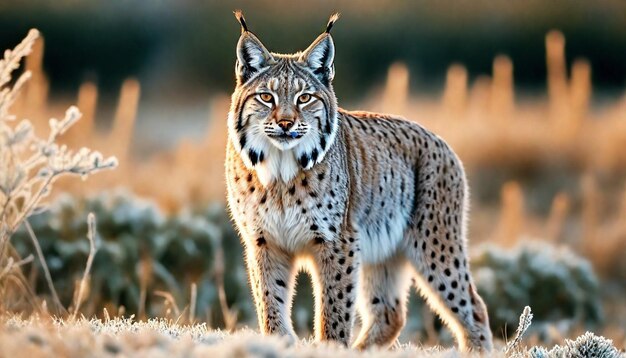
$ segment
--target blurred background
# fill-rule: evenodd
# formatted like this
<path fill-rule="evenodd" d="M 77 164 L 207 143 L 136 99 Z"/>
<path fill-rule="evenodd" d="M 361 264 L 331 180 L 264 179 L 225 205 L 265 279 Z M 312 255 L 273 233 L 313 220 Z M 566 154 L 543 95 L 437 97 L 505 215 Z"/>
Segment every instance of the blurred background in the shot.
<path fill-rule="evenodd" d="M 177 317 L 230 329 L 255 323 L 239 242 L 226 213 L 223 164 L 229 96 L 234 87 L 235 47 L 240 31 L 231 10 L 242 8 L 251 29 L 273 52 L 292 52 L 306 48 L 324 28 L 329 15 L 337 10 L 343 14 L 333 31 L 336 48 L 334 88 L 342 108 L 392 112 L 424 125 L 447 140 L 465 163 L 471 190 L 470 238 L 474 275 L 488 306 L 495 338 L 510 336 L 523 307 L 530 304 L 535 314 L 533 341 L 553 343 L 589 329 L 611 338 L 622 350 L 626 342 L 626 130 L 626 3 L 620 0 L 586 1 L 375 1 L 371 0 L 307 2 L 271 1 L 112 0 L 108 1 L 0 1 L 0 49 L 12 48 L 34 27 L 43 34 L 23 67 L 34 74 L 12 111 L 18 116 L 32 120 L 39 135 L 45 135 L 48 117 L 61 117 L 68 106 L 76 103 L 84 117 L 63 139 L 73 147 L 87 146 L 120 158 L 120 167 L 84 181 L 63 180 L 56 186 L 49 211 L 30 220 L 41 243 L 62 303 L 69 305 L 90 248 L 85 238 L 87 212 L 97 213 L 100 247 L 94 263 L 89 295 L 81 310 L 87 315 L 136 314 L 141 318 L 158 316 Z M 402 341 L 448 344 L 451 337 L 415 294 L 411 295 L 410 320 Z M 311 292 L 302 276 L 293 315 L 300 334 L 311 330 Z M 37 264 L 28 273 L 36 293 L 45 298 L 50 294 Z M 20 254 L 33 251 L 24 232 L 12 241 Z"/>

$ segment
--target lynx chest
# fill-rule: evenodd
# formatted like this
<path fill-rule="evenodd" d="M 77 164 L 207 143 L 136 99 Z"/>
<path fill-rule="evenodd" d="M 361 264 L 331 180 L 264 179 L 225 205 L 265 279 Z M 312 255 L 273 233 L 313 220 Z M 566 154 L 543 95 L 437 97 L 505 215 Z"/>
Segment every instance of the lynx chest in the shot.
<path fill-rule="evenodd" d="M 327 166 L 323 166 L 306 171 L 300 171 L 290 182 L 275 181 L 266 186 L 262 185 L 254 172 L 242 166 L 230 165 L 227 169 L 228 197 L 229 203 L 234 220 L 244 239 L 250 243 L 269 241 L 290 252 L 303 251 L 318 242 L 338 239 L 344 220 L 346 206 L 345 197 L 346 184 L 342 182 L 342 178 Z"/>

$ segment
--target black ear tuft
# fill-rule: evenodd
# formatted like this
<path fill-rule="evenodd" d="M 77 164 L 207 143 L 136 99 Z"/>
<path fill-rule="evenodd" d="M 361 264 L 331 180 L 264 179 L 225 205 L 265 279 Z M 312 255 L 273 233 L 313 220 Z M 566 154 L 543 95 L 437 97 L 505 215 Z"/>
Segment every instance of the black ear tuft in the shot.
<path fill-rule="evenodd" d="M 235 10 L 233 13 L 238 21 L 241 25 L 241 34 L 237 46 L 236 76 L 239 84 L 243 84 L 255 74 L 272 63 L 273 59 L 271 55 L 257 37 L 251 32 L 248 29 L 245 19 L 241 10 Z"/>
<path fill-rule="evenodd" d="M 233 12 L 237 20 L 241 25 L 242 33 L 249 31 L 247 27 L 243 13 L 241 10 L 236 10 Z"/>
<path fill-rule="evenodd" d="M 327 24 L 326 31 L 324 32 L 329 33 L 330 33 L 331 30 L 335 23 L 339 18 L 340 16 L 340 12 L 339 14 L 338 12 L 331 15 Z"/>
<path fill-rule="evenodd" d="M 336 13 L 330 16 L 325 32 L 318 36 L 318 37 L 302 54 L 301 60 L 304 61 L 313 72 L 313 73 L 324 85 L 328 86 L 334 77 L 334 66 L 333 64 L 335 51 L 333 41 L 330 32 L 334 24 L 339 19 L 340 13 Z"/>

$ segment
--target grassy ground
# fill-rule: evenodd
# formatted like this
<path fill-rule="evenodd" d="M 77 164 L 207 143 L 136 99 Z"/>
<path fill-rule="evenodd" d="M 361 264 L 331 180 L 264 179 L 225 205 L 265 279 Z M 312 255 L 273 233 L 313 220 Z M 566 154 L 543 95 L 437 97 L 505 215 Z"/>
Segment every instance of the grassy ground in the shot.
<path fill-rule="evenodd" d="M 453 348 L 415 346 L 410 344 L 397 344 L 390 349 L 372 349 L 361 352 L 326 342 L 322 343 L 304 339 L 291 345 L 279 336 L 265 337 L 249 329 L 243 329 L 232 333 L 209 329 L 206 324 L 180 325 L 171 320 L 155 319 L 139 322 L 129 318 L 118 318 L 103 320 L 93 319 L 61 320 L 45 316 L 41 318 L 33 316 L 28 319 L 4 316 L 0 325 L 0 357 L 143 357 L 265 357 L 269 358 L 288 357 L 398 357 L 454 357 L 561 358 L 565 357 L 596 358 L 617 358 L 626 357 L 625 353 L 616 349 L 610 340 L 587 333 L 572 341 L 566 340 L 564 344 L 548 350 L 541 347 L 525 347 L 520 344 L 514 344 L 507 353 L 502 342 L 496 342 L 495 351 L 488 354 L 462 353 Z"/>
<path fill-rule="evenodd" d="M 82 319 L 74 321 L 66 321 L 36 318 L 25 320 L 13 316 L 0 325 L 0 356 L 7 357 L 19 356 L 30 357 L 102 356 L 147 357 L 417 357 L 462 357 L 478 356 L 474 354 L 461 354 L 455 350 L 436 347 L 424 348 L 411 345 L 399 345 L 389 350 L 374 350 L 359 352 L 328 343 L 319 343 L 303 340 L 289 347 L 287 342 L 279 337 L 264 337 L 249 329 L 240 330 L 233 333 L 210 329 L 204 324 L 189 326 L 178 325 L 174 322 L 163 320 L 152 320 L 145 322 L 138 322 L 131 319 L 91 320 Z M 505 356 L 504 354 L 494 353 L 493 357 Z"/>

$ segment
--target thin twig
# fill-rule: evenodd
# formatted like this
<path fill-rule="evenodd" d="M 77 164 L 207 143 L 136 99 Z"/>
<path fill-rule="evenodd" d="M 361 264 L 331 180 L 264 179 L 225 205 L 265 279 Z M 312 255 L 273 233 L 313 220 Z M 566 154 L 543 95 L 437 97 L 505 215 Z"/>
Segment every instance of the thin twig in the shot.
<path fill-rule="evenodd" d="M 7 211 L 8 206 L 11 201 L 11 196 L 9 195 L 5 197 L 6 199 L 7 200 L 3 203 L 2 208 L 0 211 L 0 222 L 3 226 L 6 225 L 6 221 L 5 218 Z"/>
<path fill-rule="evenodd" d="M 178 325 L 180 322 L 182 318 L 183 320 L 186 313 L 187 313 L 186 310 L 188 310 L 189 306 L 185 306 L 181 312 L 180 310 L 180 312 L 175 321 L 174 320 L 174 325 Z"/>
<path fill-rule="evenodd" d="M 139 265 L 139 277 L 140 291 L 139 302 L 138 306 L 137 315 L 139 319 L 145 319 L 146 317 L 145 311 L 147 296 L 148 288 L 151 278 L 153 270 L 152 259 L 146 255 L 142 255 Z"/>
<path fill-rule="evenodd" d="M 236 309 L 232 309 L 228 306 L 226 294 L 224 285 L 223 280 L 218 282 L 218 292 L 219 300 L 223 315 L 225 323 L 225 327 L 227 331 L 232 332 L 236 327 L 238 312 Z"/>
<path fill-rule="evenodd" d="M 90 212 L 88 216 L 88 230 L 87 237 L 89 241 L 90 245 L 90 249 L 89 254 L 83 276 L 80 282 L 79 287 L 78 293 L 76 296 L 76 300 L 74 303 L 74 310 L 72 314 L 72 320 L 74 320 L 80 308 L 83 298 L 85 287 L 89 278 L 90 273 L 93 262 L 95 256 L 97 251 L 96 240 L 96 219 L 94 213 Z"/>
<path fill-rule="evenodd" d="M 194 323 L 195 319 L 196 302 L 197 298 L 197 285 L 194 281 L 194 283 L 191 283 L 191 292 L 189 314 L 189 323 L 192 324 Z"/>
<path fill-rule="evenodd" d="M 175 312 L 174 311 L 175 316 L 180 317 L 180 310 L 177 305 L 176 302 L 175 298 L 173 296 L 170 292 L 158 290 L 154 292 L 154 294 L 161 297 L 174 308 Z"/>
<path fill-rule="evenodd" d="M 145 312 L 146 303 L 147 297 L 147 290 L 145 286 L 141 284 L 140 290 L 139 303 L 137 313 L 139 319 L 143 319 L 146 317 Z"/>
<path fill-rule="evenodd" d="M 9 238 L 17 229 L 22 222 L 22 221 L 27 225 L 27 219 L 30 215 L 35 206 L 40 200 L 45 192 L 47 188 L 53 181 L 55 175 L 50 175 L 46 180 L 39 189 L 36 194 L 32 197 L 30 201 L 24 208 L 20 214 L 14 222 L 9 226 L 8 234 Z"/>
<path fill-rule="evenodd" d="M 61 303 L 53 283 L 50 272 L 42 252 L 41 248 L 33 230 L 27 219 L 23 221 L 24 224 L 35 248 L 38 258 L 42 266 L 49 289 L 51 292 L 54 301 L 57 308 L 61 313 L 67 312 Z"/>
<path fill-rule="evenodd" d="M 35 308 L 38 312 L 42 312 L 42 308 L 35 300 L 36 296 L 27 283 L 23 282 L 22 277 L 17 275 L 8 275 L 5 280 L 7 281 L 13 281 L 16 286 L 24 292 L 21 297 L 26 299 L 31 306 Z"/>
<path fill-rule="evenodd" d="M 0 272 L 0 281 L 2 280 L 4 276 L 10 273 L 14 268 L 18 268 L 24 265 L 33 261 L 35 257 L 31 254 L 25 258 L 18 261 L 14 261 L 13 257 L 8 257 L 7 262 Z"/>
<path fill-rule="evenodd" d="M 224 281 L 224 274 L 225 270 L 224 259 L 224 254 L 221 242 L 215 249 L 215 261 L 214 268 L 216 285 L 218 290 L 218 296 L 226 330 L 232 332 L 236 326 L 238 313 L 236 309 L 231 309 L 228 305 Z"/>

